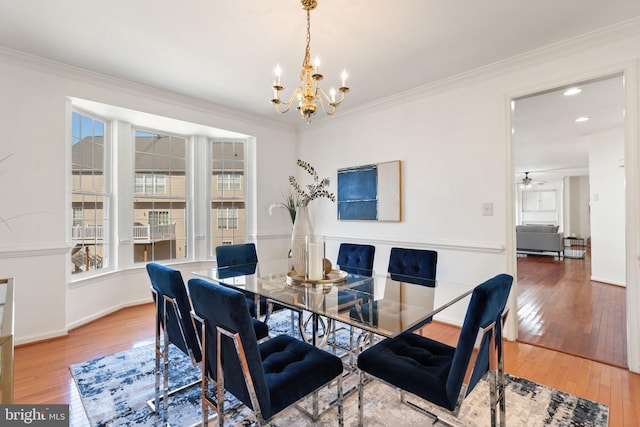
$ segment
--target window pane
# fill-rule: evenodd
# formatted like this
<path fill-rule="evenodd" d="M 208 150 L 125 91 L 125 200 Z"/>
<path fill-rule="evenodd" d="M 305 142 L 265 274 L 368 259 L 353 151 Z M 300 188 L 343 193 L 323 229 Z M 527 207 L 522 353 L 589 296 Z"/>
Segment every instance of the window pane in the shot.
<path fill-rule="evenodd" d="M 134 189 L 135 193 L 134 204 L 134 262 L 141 262 L 180 259 L 185 259 L 187 242 L 186 235 L 186 152 L 187 146 L 185 138 L 149 131 L 135 130 L 135 170 Z"/>
<path fill-rule="evenodd" d="M 101 120 L 73 111 L 72 116 L 71 158 L 72 188 L 71 200 L 72 218 L 71 236 L 73 243 L 71 268 L 72 274 L 104 268 L 107 264 L 108 244 L 108 235 L 105 231 L 108 218 L 106 214 L 108 199 L 105 193 L 104 170 L 105 148 L 105 123 Z"/>
<path fill-rule="evenodd" d="M 211 157 L 210 161 L 211 169 L 211 224 L 210 222 L 212 255 L 215 254 L 215 246 L 242 243 L 246 242 L 245 211 L 244 168 L 244 141 L 211 141 Z"/>

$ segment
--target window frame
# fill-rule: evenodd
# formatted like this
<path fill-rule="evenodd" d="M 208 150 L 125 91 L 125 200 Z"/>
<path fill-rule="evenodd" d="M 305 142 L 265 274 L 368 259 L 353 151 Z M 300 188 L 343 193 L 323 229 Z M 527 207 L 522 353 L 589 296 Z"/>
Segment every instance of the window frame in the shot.
<path fill-rule="evenodd" d="M 192 228 L 193 214 L 191 207 L 193 203 L 193 196 L 191 183 L 195 174 L 193 162 L 193 135 L 189 135 L 166 131 L 159 126 L 155 129 L 130 123 L 131 134 L 132 192 L 132 199 L 124 201 L 130 205 L 133 220 L 131 226 L 133 228 L 136 222 L 135 205 L 137 197 L 152 196 L 154 201 L 152 206 L 146 211 L 166 211 L 166 208 L 155 208 L 156 200 L 173 201 L 171 193 L 167 193 L 167 178 L 168 174 L 142 173 L 136 171 L 136 131 L 164 137 L 179 138 L 184 140 L 185 147 L 184 160 L 184 179 L 185 183 L 184 194 L 184 241 L 185 255 L 181 258 L 176 257 L 178 249 L 178 239 L 173 236 L 176 243 L 175 251 L 169 259 L 155 259 L 153 248 L 150 259 L 140 261 L 136 261 L 135 249 L 136 243 L 134 238 L 131 243 L 131 265 L 137 266 L 150 262 L 156 262 L 168 264 L 193 261 L 195 258 Z M 135 191 L 137 175 L 141 175 L 145 178 L 153 176 L 151 184 L 154 191 L 139 193 Z M 160 177 L 163 179 L 164 192 L 156 192 Z"/>
<path fill-rule="evenodd" d="M 249 138 L 207 138 L 207 165 L 206 169 L 207 179 L 207 238 L 207 250 L 209 258 L 215 259 L 215 247 L 214 240 L 220 239 L 222 245 L 245 242 L 249 241 L 249 227 L 248 208 L 250 204 L 250 191 L 247 174 L 250 162 L 248 155 L 249 151 Z M 213 218 L 214 192 L 212 179 L 214 171 L 213 164 L 213 148 L 215 143 L 230 143 L 242 145 L 242 155 L 243 163 L 242 174 L 240 177 L 240 190 L 221 190 L 224 191 L 242 191 L 243 195 L 242 200 L 245 224 L 243 233 L 238 233 L 239 227 L 222 229 L 218 228 L 218 217 Z M 215 234 L 217 230 L 230 230 L 232 235 L 226 233 L 219 237 Z M 230 169 L 229 172 L 224 172 L 220 174 L 239 175 Z M 241 218 L 236 213 L 235 221 L 238 225 Z M 236 206 L 228 206 L 224 208 L 236 207 L 239 214 L 239 208 Z M 217 189 L 219 187 L 216 182 Z"/>
<path fill-rule="evenodd" d="M 115 262 L 115 236 L 111 225 L 114 218 L 113 205 L 113 154 L 113 120 L 78 107 L 72 106 L 68 116 L 70 132 L 69 130 L 67 141 L 73 142 L 73 113 L 87 117 L 94 121 L 101 121 L 104 127 L 103 138 L 102 191 L 91 191 L 79 189 L 74 189 L 73 180 L 73 143 L 68 145 L 69 153 L 69 166 L 67 172 L 69 183 L 67 194 L 69 198 L 66 204 L 69 208 L 70 219 L 66 221 L 69 228 L 68 234 L 71 247 L 75 247 L 73 234 L 74 224 L 78 219 L 75 213 L 77 211 L 82 213 L 82 223 L 86 217 L 86 209 L 73 207 L 74 195 L 96 197 L 102 197 L 102 245 L 103 249 L 102 256 L 102 267 L 83 271 L 74 272 L 69 270 L 72 263 L 71 249 L 69 253 L 68 273 L 71 282 L 83 280 L 92 277 L 101 275 L 116 269 Z"/>
<path fill-rule="evenodd" d="M 136 197 L 135 190 L 135 147 L 134 130 L 140 130 L 185 138 L 187 146 L 187 162 L 188 174 L 185 201 L 187 208 L 185 215 L 186 226 L 187 258 L 160 260 L 163 264 L 176 265 L 215 260 L 210 247 L 213 237 L 211 226 L 211 167 L 216 164 L 211 161 L 211 141 L 241 142 L 244 158 L 242 183 L 244 206 L 242 221 L 243 232 L 240 237 L 237 232 L 233 238 L 250 241 L 249 234 L 255 232 L 255 161 L 255 137 L 205 125 L 200 125 L 176 119 L 74 97 L 67 97 L 65 103 L 65 129 L 66 141 L 70 142 L 73 134 L 72 117 L 73 111 L 105 122 L 106 159 L 104 167 L 105 187 L 110 198 L 110 205 L 107 210 L 110 220 L 106 234 L 110 238 L 109 252 L 109 266 L 94 271 L 71 274 L 70 259 L 72 250 L 68 251 L 65 267 L 67 284 L 72 288 L 96 284 L 105 276 L 143 267 L 142 263 L 134 263 L 134 222 L 133 201 Z M 65 164 L 67 173 L 65 179 L 65 201 L 66 209 L 64 226 L 69 244 L 74 220 L 71 192 L 72 186 L 72 144 L 66 143 L 65 148 Z M 225 236 L 223 244 L 232 243 Z M 223 151 L 220 155 L 229 158 Z"/>

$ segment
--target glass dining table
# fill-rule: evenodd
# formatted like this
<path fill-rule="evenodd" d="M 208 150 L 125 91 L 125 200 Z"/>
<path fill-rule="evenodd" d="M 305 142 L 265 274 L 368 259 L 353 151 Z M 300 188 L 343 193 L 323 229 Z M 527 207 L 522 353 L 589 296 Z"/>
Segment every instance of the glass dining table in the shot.
<path fill-rule="evenodd" d="M 272 302 L 302 312 L 311 312 L 312 328 L 310 343 L 319 346 L 319 323 L 323 317 L 384 337 L 394 337 L 404 332 L 414 330 L 429 321 L 434 315 L 471 294 L 474 286 L 393 274 L 375 274 L 371 277 L 342 271 L 338 265 L 320 280 L 307 280 L 296 275 L 292 268 L 290 258 L 247 264 L 208 268 L 192 272 L 196 276 L 255 295 L 256 299 L 263 297 Z"/>

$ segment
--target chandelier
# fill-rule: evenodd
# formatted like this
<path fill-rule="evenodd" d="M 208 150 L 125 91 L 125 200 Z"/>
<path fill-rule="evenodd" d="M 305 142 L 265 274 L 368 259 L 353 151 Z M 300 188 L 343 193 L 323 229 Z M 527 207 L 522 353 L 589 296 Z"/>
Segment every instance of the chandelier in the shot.
<path fill-rule="evenodd" d="M 344 99 L 345 94 L 350 89 L 345 85 L 347 74 L 345 69 L 341 74 L 342 84 L 337 90 L 339 93 L 339 99 L 336 99 L 337 92 L 333 87 L 328 93 L 319 85 L 324 76 L 318 72 L 319 61 L 317 57 L 313 65 L 310 61 L 310 11 L 317 7 L 317 0 L 301 0 L 301 4 L 307 15 L 306 37 L 306 46 L 304 58 L 300 75 L 300 82 L 288 100 L 282 100 L 279 93 L 285 89 L 280 82 L 281 69 L 278 63 L 275 70 L 276 79 L 272 87 L 274 93 L 274 97 L 271 101 L 275 106 L 277 112 L 283 114 L 289 111 L 295 100 L 297 104 L 296 108 L 309 125 L 312 117 L 318 109 L 318 103 L 326 114 L 333 115 L 338 107 Z"/>

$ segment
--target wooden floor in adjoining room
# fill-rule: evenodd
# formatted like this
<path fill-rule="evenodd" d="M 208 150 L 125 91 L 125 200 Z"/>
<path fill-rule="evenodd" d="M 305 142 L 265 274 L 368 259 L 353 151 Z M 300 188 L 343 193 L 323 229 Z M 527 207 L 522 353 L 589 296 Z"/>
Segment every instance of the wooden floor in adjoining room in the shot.
<path fill-rule="evenodd" d="M 71 426 L 88 425 L 68 365 L 125 350 L 140 345 L 153 342 L 154 332 L 154 312 L 152 303 L 124 309 L 71 331 L 68 336 L 29 345 L 18 346 L 15 351 L 15 402 L 19 404 L 71 403 Z M 589 399 L 610 405 L 609 426 L 640 426 L 640 375 L 631 373 L 628 370 L 536 346 L 515 342 L 505 342 L 505 372 L 521 377 Z M 459 332 L 459 328 L 437 322 L 433 322 L 425 327 L 424 334 L 454 346 Z"/>
<path fill-rule="evenodd" d="M 626 320 L 626 288 L 614 285 L 591 281 L 591 258 L 588 250 L 584 259 L 576 259 L 534 255 L 518 256 L 517 263 L 519 341 L 545 347 L 626 368 L 628 364 L 627 359 Z"/>

